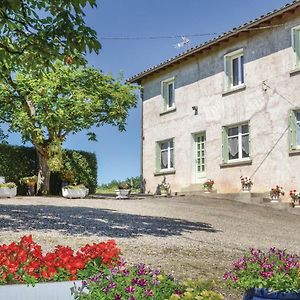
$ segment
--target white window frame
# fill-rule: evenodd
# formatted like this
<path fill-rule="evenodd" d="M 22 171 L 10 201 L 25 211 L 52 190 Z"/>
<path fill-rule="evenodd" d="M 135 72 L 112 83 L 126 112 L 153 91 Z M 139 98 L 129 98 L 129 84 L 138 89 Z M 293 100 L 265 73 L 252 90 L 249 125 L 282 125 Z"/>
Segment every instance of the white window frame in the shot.
<path fill-rule="evenodd" d="M 175 108 L 175 77 L 172 77 L 161 82 L 161 94 L 163 101 L 163 106 L 164 110 L 169 110 Z M 170 107 L 170 103 L 169 86 L 172 85 L 173 99 L 172 105 Z M 166 93 L 164 92 L 165 88 L 166 86 Z"/>
<path fill-rule="evenodd" d="M 300 25 L 293 27 L 291 30 L 292 43 L 293 55 L 293 69 L 300 69 Z M 299 40 L 298 45 L 295 44 L 295 33 L 296 31 L 299 36 L 298 38 Z"/>
<path fill-rule="evenodd" d="M 238 151 L 239 157 L 236 159 L 230 159 L 228 153 L 228 162 L 233 162 L 238 161 L 249 160 L 250 156 L 250 136 L 249 123 L 241 123 L 243 124 L 239 124 L 227 126 L 227 130 L 229 131 L 229 129 L 238 127 L 238 133 L 237 135 L 229 136 L 229 135 L 227 136 L 228 142 L 228 146 L 229 144 L 229 139 L 234 137 L 238 137 Z M 244 136 L 248 136 L 249 150 L 249 156 L 247 157 L 242 157 L 242 151 L 243 153 L 242 144 L 242 137 Z M 246 133 L 242 133 L 242 126 L 244 126 L 247 125 L 248 127 L 248 132 Z M 229 150 L 229 145 L 227 150 L 228 152 Z"/>
<path fill-rule="evenodd" d="M 242 65 L 241 60 L 242 62 L 241 57 L 244 57 L 244 50 L 243 48 L 230 53 L 229 53 L 224 56 L 224 64 L 225 76 L 225 80 L 224 84 L 225 86 L 224 91 L 233 90 L 242 87 L 245 85 L 245 76 L 244 61 Z M 234 80 L 233 79 L 233 60 L 235 59 L 238 58 L 238 83 L 237 85 L 233 85 Z"/>
<path fill-rule="evenodd" d="M 160 150 L 159 155 L 160 155 L 158 159 L 159 159 L 159 164 L 161 172 L 162 171 L 169 170 L 173 170 L 174 168 L 174 139 L 170 139 L 168 140 L 160 141 L 159 144 Z M 162 168 L 161 160 L 162 152 L 167 152 L 168 157 L 168 161 L 167 166 L 166 168 Z M 161 146 L 163 143 L 167 143 L 168 145 L 167 149 L 162 150 L 161 147 Z M 171 167 L 171 150 L 173 150 L 173 167 Z M 171 148 L 171 144 L 172 142 L 173 146 Z"/>

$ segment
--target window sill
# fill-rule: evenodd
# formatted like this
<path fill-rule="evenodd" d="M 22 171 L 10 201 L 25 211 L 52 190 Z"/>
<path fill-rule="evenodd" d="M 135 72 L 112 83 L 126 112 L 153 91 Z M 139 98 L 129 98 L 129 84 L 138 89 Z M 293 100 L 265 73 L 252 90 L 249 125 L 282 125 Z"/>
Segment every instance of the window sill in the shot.
<path fill-rule="evenodd" d="M 174 108 L 170 108 L 160 113 L 160 116 L 167 115 L 165 114 L 171 113 L 176 111 L 176 107 L 172 107 Z"/>
<path fill-rule="evenodd" d="M 293 69 L 290 73 L 290 77 L 300 74 L 300 67 L 299 67 L 295 69 Z"/>
<path fill-rule="evenodd" d="M 176 173 L 176 170 L 174 169 L 170 169 L 168 170 L 162 170 L 154 173 L 154 176 L 160 176 L 174 174 Z"/>
<path fill-rule="evenodd" d="M 238 86 L 225 91 L 223 91 L 222 96 L 226 96 L 237 92 L 242 91 L 246 89 L 246 85 L 244 84 L 239 86 Z"/>
<path fill-rule="evenodd" d="M 249 160 L 244 160 L 233 162 L 224 163 L 220 164 L 220 168 L 226 168 L 233 167 L 242 166 L 251 165 L 252 163 L 252 159 L 247 159 Z"/>
<path fill-rule="evenodd" d="M 294 150 L 290 150 L 289 152 L 289 156 L 293 156 L 300 155 L 300 149 L 296 149 Z"/>

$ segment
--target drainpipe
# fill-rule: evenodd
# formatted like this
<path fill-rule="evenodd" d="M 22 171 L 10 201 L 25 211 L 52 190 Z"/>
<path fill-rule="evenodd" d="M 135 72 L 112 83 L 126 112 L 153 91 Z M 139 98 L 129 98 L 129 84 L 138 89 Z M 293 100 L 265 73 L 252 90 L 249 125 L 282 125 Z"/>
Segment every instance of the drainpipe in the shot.
<path fill-rule="evenodd" d="M 143 110 L 144 94 L 143 87 L 141 90 L 140 96 L 141 94 L 141 126 L 140 131 L 141 129 L 140 136 L 141 134 L 140 149 L 141 153 L 140 154 L 140 167 L 141 185 L 140 192 L 143 193 L 145 193 L 145 185 L 143 173 L 143 143 L 144 139 L 143 128 Z"/>

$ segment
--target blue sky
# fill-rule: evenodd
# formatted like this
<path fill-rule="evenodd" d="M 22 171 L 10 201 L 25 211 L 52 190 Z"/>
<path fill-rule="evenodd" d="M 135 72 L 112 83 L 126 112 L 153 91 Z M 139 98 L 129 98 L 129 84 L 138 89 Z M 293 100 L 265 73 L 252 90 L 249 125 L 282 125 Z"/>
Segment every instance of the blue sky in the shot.
<path fill-rule="evenodd" d="M 287 3 L 289 1 L 277 0 L 253 0 L 249 1 L 231 0 L 224 1 L 218 0 L 205 1 L 201 0 L 104 0 L 98 1 L 98 9 L 86 9 L 86 22 L 97 31 L 99 39 L 102 45 L 102 49 L 99 55 L 89 55 L 88 60 L 90 64 L 116 76 L 122 72 L 125 78 L 129 77 L 177 54 L 182 50 L 175 49 L 174 45 L 179 42 L 180 38 L 160 39 L 119 40 L 104 38 L 119 37 L 142 37 L 174 36 L 183 35 L 188 37 L 191 41 L 190 46 L 194 46 L 216 36 L 193 37 L 188 35 L 199 35 L 209 33 L 222 33 L 264 14 Z M 140 102 L 137 108 L 131 110 L 127 122 L 127 131 L 120 133 L 117 129 L 110 126 L 106 126 L 96 129 L 99 142 L 89 142 L 84 132 L 69 137 L 64 146 L 68 148 L 95 152 L 98 160 L 98 183 L 106 183 L 114 179 L 124 179 L 128 177 L 140 175 Z M 21 144 L 19 135 L 14 135 L 8 140 L 12 144 Z"/>

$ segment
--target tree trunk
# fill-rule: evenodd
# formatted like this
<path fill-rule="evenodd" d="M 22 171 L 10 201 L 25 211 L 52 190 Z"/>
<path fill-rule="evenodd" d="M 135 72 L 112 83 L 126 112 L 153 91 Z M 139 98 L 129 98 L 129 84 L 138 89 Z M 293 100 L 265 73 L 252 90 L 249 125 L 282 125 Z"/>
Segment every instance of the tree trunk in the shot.
<path fill-rule="evenodd" d="M 48 155 L 46 150 L 42 152 L 38 150 L 37 151 L 39 167 L 36 195 L 48 195 L 50 191 L 50 177 L 51 173 L 48 166 Z"/>

